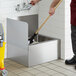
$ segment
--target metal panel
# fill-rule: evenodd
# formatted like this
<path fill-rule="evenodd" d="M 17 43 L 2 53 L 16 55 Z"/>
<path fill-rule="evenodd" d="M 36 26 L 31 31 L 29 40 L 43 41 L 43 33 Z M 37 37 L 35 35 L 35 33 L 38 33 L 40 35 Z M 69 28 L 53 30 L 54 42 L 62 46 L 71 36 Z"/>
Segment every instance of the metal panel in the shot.
<path fill-rule="evenodd" d="M 8 53 L 8 58 L 10 58 L 22 64 L 27 65 L 28 63 L 28 24 L 26 22 L 16 21 L 18 20 L 7 19 L 7 41 L 8 47 L 7 45 Z"/>
<path fill-rule="evenodd" d="M 58 40 L 49 40 L 51 41 L 44 42 L 34 45 L 30 45 L 29 48 L 29 66 L 31 66 L 43 63 L 48 62 L 53 60 L 58 59 Z"/>
<path fill-rule="evenodd" d="M 8 47 L 7 45 L 8 51 L 8 57 L 16 61 L 17 62 L 18 62 L 26 66 L 31 66 L 39 64 L 53 60 L 57 59 L 58 57 L 58 40 L 54 39 L 55 38 L 50 38 L 45 36 L 39 35 L 38 38 L 39 43 L 32 45 L 34 44 L 28 45 L 28 44 L 28 24 L 26 22 L 16 21 L 18 20 L 7 19 L 7 37 Z M 34 28 L 34 27 L 32 28 L 32 26 L 31 25 L 35 24 L 34 23 L 34 21 L 30 26 L 30 28 L 31 29 L 32 29 L 32 30 L 30 30 L 29 31 L 31 31 L 33 30 Z M 27 17 L 24 17 L 24 18 L 28 20 L 29 18 L 27 19 Z M 30 23 L 30 21 L 27 22 Z M 35 30 L 33 31 L 34 33 Z"/>
<path fill-rule="evenodd" d="M 28 35 L 29 37 L 32 36 L 37 29 L 38 27 L 38 15 L 36 14 L 37 15 L 32 15 L 24 16 L 20 16 L 19 19 L 21 21 L 27 22 L 28 24 Z"/>

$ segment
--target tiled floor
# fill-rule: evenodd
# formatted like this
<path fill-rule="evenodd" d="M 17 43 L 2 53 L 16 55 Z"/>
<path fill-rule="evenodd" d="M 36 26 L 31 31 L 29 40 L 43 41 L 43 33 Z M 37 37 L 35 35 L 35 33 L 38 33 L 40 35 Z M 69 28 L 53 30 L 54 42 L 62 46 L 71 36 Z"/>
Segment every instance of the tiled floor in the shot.
<path fill-rule="evenodd" d="M 6 69 L 8 70 L 8 76 L 76 76 L 76 69 L 75 71 L 74 66 L 71 66 L 65 65 L 63 60 L 57 60 L 46 63 L 39 65 L 28 68 L 15 62 L 8 59 L 6 59 L 5 62 Z"/>

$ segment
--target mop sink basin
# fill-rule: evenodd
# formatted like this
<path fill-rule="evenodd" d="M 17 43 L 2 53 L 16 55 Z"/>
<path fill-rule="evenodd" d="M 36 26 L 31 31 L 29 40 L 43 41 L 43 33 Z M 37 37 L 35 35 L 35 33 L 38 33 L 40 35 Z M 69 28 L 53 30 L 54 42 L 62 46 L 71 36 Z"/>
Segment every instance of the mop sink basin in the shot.
<path fill-rule="evenodd" d="M 36 19 L 31 19 L 35 21 L 36 23 L 36 24 L 32 24 L 33 22 L 31 21 L 32 23 L 28 22 L 31 20 L 27 20 L 29 19 L 26 17 L 26 21 L 24 22 L 21 20 L 20 22 L 19 20 L 7 19 L 7 44 L 8 58 L 10 58 L 10 59 L 15 61 L 21 64 L 29 67 L 40 64 L 54 60 L 58 59 L 59 47 L 59 41 L 58 39 L 49 37 L 39 34 L 38 35 L 35 39 L 36 42 L 32 43 L 34 44 L 28 44 L 29 35 L 30 36 L 32 36 L 38 27 L 38 24 L 35 28 L 35 26 L 31 26 L 30 24 L 35 25 L 37 24 L 36 17 L 32 16 Z M 34 28 L 36 29 L 33 29 Z"/>
<path fill-rule="evenodd" d="M 38 35 L 38 41 L 30 45 L 29 46 L 29 66 L 31 66 L 44 63 L 47 62 L 58 59 L 58 40 L 54 39 L 55 38 L 50 38 L 42 35 Z"/>

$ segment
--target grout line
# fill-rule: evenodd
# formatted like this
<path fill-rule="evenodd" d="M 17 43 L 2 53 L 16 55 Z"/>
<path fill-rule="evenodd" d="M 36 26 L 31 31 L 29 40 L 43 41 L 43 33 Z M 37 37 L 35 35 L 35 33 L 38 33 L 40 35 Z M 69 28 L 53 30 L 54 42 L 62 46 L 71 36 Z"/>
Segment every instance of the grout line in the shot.
<path fill-rule="evenodd" d="M 50 68 L 43 65 L 41 66 L 48 68 L 49 68 L 49 69 L 59 73 L 64 75 L 67 76 L 67 75 L 56 70 Z"/>
<path fill-rule="evenodd" d="M 48 67 L 46 65 L 45 66 L 44 65 L 40 64 L 40 66 L 45 67 L 45 68 L 48 68 L 49 70 L 52 70 L 56 72 L 64 75 L 67 76 L 66 74 L 62 73 L 54 69 L 52 69 Z M 52 64 L 58 67 L 62 68 L 71 72 L 76 73 L 76 72 L 73 71 L 66 68 L 53 63 L 48 62 L 48 63 Z M 37 76 L 35 74 L 33 74 L 27 71 L 27 70 L 26 71 L 22 70 L 23 72 L 22 73 L 26 72 L 34 76 Z M 43 73 L 45 73 L 44 71 L 39 70 L 37 68 L 30 67 L 32 68 L 35 69 Z M 21 73 L 18 73 L 18 74 L 15 73 L 14 72 L 10 71 L 12 73 L 16 74 L 17 76 L 19 76 L 19 74 L 21 74 Z M 59 61 L 60 63 L 64 63 L 65 62 Z M 48 73 L 46 73 L 47 75 L 52 76 L 52 75 L 50 75 Z M 12 65 L 10 63 L 8 63 L 9 64 L 8 66 L 5 66 L 8 67 L 9 65 Z M 17 67 L 17 69 L 20 69 L 20 67 Z M 16 66 L 13 65 L 15 68 Z M 7 63 L 7 61 L 5 63 Z M 9 60 L 8 62 L 10 62 Z M 36 73 L 39 74 L 39 73 Z M 41 68 L 41 67 L 40 67 Z M 31 70 L 31 69 L 30 70 Z M 9 71 L 8 71 L 9 72 Z"/>
<path fill-rule="evenodd" d="M 44 72 L 32 67 L 34 70 L 37 70 L 41 72 L 41 73 L 45 73 L 46 72 Z M 37 74 L 39 74 L 38 72 Z M 33 75 L 35 75 L 34 73 Z M 28 72 L 28 71 L 27 70 L 27 72 Z M 30 72 L 29 71 L 29 73 L 30 73 Z M 32 74 L 32 73 L 31 72 L 31 74 Z M 49 75 L 50 74 L 48 74 L 48 75 Z M 46 73 L 46 74 L 47 74 L 47 73 Z"/>
<path fill-rule="evenodd" d="M 35 69 L 41 72 L 41 73 L 45 73 L 45 72 L 38 69 L 34 68 Z M 50 75 L 48 73 L 45 74 Z M 41 66 L 42 66 L 42 65 L 41 64 Z"/>
<path fill-rule="evenodd" d="M 35 75 L 27 71 L 27 73 L 29 73 L 33 75 L 34 76 L 35 76 Z"/>
<path fill-rule="evenodd" d="M 44 67 L 54 71 L 57 72 L 66 76 L 68 76 L 63 73 L 59 72 L 53 69 L 51 69 L 47 67 L 46 66 L 40 65 Z M 41 71 L 41 72 L 45 73 L 44 71 Z M 47 72 L 46 74 L 50 75 Z M 35 68 L 37 71 L 38 69 Z M 40 70 L 39 70 L 40 71 Z"/>
<path fill-rule="evenodd" d="M 40 66 L 47 68 L 50 70 L 50 69 L 54 71 L 55 71 L 61 74 L 66 75 L 60 72 L 56 71 L 57 70 L 52 69 L 42 65 Z M 32 67 L 32 68 L 35 69 L 43 73 L 45 73 L 45 72 Z M 35 75 L 27 71 L 22 70 L 23 72 L 22 73 L 27 72 L 30 73 L 30 74 Z M 18 75 L 18 74 L 21 74 L 21 73 L 19 73 L 17 74 L 11 71 L 11 73 L 13 73 L 15 74 Z M 49 75 L 48 73 L 45 74 Z M 11 65 L 10 63 L 9 64 Z M 17 67 L 18 70 L 18 67 Z M 9 61 L 10 62 L 10 61 Z M 14 65 L 13 66 L 14 66 Z M 56 66 L 57 66 L 57 65 Z"/>
<path fill-rule="evenodd" d="M 76 72 L 75 72 L 71 70 L 58 65 L 57 65 L 53 63 L 49 63 L 52 64 L 64 69 L 74 73 L 76 73 Z"/>
<path fill-rule="evenodd" d="M 16 74 L 15 75 L 21 74 L 19 73 L 17 74 L 12 71 L 9 72 Z M 18 69 L 20 69 L 20 68 L 13 65 L 15 67 Z M 22 70 L 23 72 L 22 73 L 26 72 L 23 70 Z M 8 72 L 10 71 L 6 69 Z M 9 64 L 11 65 L 10 62 Z M 8 66 L 7 65 L 7 67 L 8 67 Z"/>

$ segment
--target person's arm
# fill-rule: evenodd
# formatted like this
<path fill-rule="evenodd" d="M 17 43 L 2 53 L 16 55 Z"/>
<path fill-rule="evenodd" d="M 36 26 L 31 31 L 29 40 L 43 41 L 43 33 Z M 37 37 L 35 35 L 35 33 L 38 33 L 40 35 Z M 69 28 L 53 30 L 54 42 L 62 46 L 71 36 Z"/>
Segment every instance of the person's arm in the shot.
<path fill-rule="evenodd" d="M 53 1 L 50 7 L 49 14 L 52 15 L 55 13 L 55 9 L 54 9 L 59 2 L 61 0 L 53 0 Z"/>
<path fill-rule="evenodd" d="M 53 1 L 50 7 L 53 8 L 55 8 L 57 4 L 58 4 L 60 0 L 53 0 Z"/>
<path fill-rule="evenodd" d="M 40 1 L 41 0 L 31 0 L 31 4 L 34 5 Z"/>

